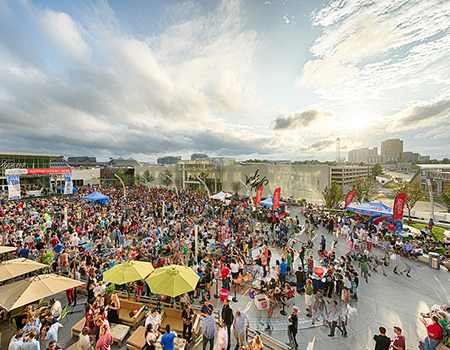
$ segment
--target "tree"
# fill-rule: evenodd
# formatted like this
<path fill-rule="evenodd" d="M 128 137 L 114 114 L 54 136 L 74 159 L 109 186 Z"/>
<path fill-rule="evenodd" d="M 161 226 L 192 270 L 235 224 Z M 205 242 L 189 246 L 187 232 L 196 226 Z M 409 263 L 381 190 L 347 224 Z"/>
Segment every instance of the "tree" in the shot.
<path fill-rule="evenodd" d="M 448 186 L 445 186 L 444 190 L 440 193 L 442 201 L 446 204 L 449 213 L 450 211 L 450 185 L 446 185 Z"/>
<path fill-rule="evenodd" d="M 369 177 L 363 178 L 365 177 L 358 177 L 353 181 L 352 188 L 352 189 L 356 191 L 355 196 L 356 200 L 360 203 L 366 202 L 370 202 L 376 195 L 377 194 L 376 185 L 373 181 L 373 179 Z"/>
<path fill-rule="evenodd" d="M 129 183 L 129 177 L 126 175 L 124 170 L 123 169 L 119 169 L 117 176 L 118 174 L 118 176 L 123 182 L 125 184 Z M 119 182 L 120 182 L 120 180 L 116 178 L 116 181 Z"/>
<path fill-rule="evenodd" d="M 231 188 L 232 192 L 237 193 L 241 190 L 241 185 L 240 181 L 235 181 L 231 183 Z"/>
<path fill-rule="evenodd" d="M 322 193 L 324 201 L 325 201 L 325 207 L 329 209 L 339 205 L 344 199 L 345 197 L 342 186 L 337 183 L 338 182 L 332 181 L 330 188 L 329 186 L 325 187 Z"/>
<path fill-rule="evenodd" d="M 408 211 L 408 221 L 411 221 L 410 211 L 413 209 L 415 205 L 421 198 L 425 196 L 426 191 L 421 188 L 419 183 L 415 182 L 411 184 L 412 183 L 406 182 L 398 183 L 393 185 L 392 192 L 396 196 L 402 193 L 406 193 L 405 206 Z"/>
<path fill-rule="evenodd" d="M 161 173 L 160 174 L 160 180 L 162 184 L 166 187 L 167 187 L 174 183 L 173 182 L 172 180 L 173 178 L 173 174 L 167 169 L 166 169 Z"/>
<path fill-rule="evenodd" d="M 149 187 L 150 183 L 154 181 L 155 179 L 152 173 L 147 169 L 140 177 L 140 181 Z"/>
<path fill-rule="evenodd" d="M 372 172 L 374 177 L 377 176 L 382 175 L 384 170 L 383 169 L 382 165 L 380 163 L 376 163 L 376 165 L 375 163 L 372 169 Z"/>

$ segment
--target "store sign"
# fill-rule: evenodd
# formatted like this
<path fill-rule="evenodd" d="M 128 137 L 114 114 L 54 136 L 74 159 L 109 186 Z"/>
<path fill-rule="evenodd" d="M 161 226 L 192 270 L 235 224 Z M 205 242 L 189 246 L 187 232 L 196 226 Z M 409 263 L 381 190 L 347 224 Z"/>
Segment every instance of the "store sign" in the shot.
<path fill-rule="evenodd" d="M 6 169 L 5 172 L 5 176 L 20 175 L 46 175 L 67 174 L 71 174 L 73 171 L 69 168 L 46 168 L 42 169 Z"/>

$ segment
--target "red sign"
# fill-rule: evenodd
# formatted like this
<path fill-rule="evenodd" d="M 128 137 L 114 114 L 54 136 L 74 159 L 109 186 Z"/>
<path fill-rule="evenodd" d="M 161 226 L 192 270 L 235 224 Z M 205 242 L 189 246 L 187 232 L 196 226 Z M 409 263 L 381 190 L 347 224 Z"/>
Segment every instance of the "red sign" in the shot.
<path fill-rule="evenodd" d="M 280 196 L 281 188 L 277 188 L 274 193 L 273 200 L 273 209 L 275 210 L 279 208 Z"/>
<path fill-rule="evenodd" d="M 345 203 L 345 208 L 349 205 L 350 205 L 356 193 L 356 191 L 354 190 L 352 191 L 350 191 L 347 195 Z"/>
<path fill-rule="evenodd" d="M 254 205 L 257 206 L 259 205 L 262 197 L 263 190 L 263 186 L 259 187 L 257 191 L 256 198 Z"/>
<path fill-rule="evenodd" d="M 393 219 L 394 221 L 403 219 L 403 213 L 406 196 L 406 193 L 402 193 L 397 196 L 394 203 L 393 214 Z"/>
<path fill-rule="evenodd" d="M 49 168 L 47 169 L 27 169 L 27 173 L 30 174 L 71 174 L 72 172 L 70 168 Z"/>

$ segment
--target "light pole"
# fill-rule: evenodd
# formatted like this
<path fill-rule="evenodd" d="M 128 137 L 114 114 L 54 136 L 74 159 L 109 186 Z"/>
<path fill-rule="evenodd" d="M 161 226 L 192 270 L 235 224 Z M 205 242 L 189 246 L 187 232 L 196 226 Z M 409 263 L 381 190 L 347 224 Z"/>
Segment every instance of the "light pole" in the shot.
<path fill-rule="evenodd" d="M 101 189 L 101 181 L 98 177 L 93 174 L 90 175 L 95 179 L 99 181 L 99 189 Z"/>
<path fill-rule="evenodd" d="M 429 193 L 430 199 L 430 218 L 434 220 L 434 200 L 432 184 L 430 179 L 427 179 L 426 181 Z"/>
<path fill-rule="evenodd" d="M 197 180 L 203 184 L 208 194 L 208 198 L 212 196 L 211 195 L 208 187 L 204 181 L 198 176 L 196 176 Z"/>
<path fill-rule="evenodd" d="M 239 180 L 247 190 L 247 193 L 251 201 L 251 205 L 254 206 L 254 202 L 252 197 L 251 194 L 250 188 L 240 179 Z"/>
<path fill-rule="evenodd" d="M 125 199 L 126 197 L 126 190 L 125 185 L 122 179 L 116 174 L 113 175 L 118 178 L 122 184 L 123 188 L 124 196 Z"/>
<path fill-rule="evenodd" d="M 173 183 L 176 191 L 177 197 L 178 195 L 178 191 L 177 186 L 175 181 L 172 177 L 167 175 L 166 177 L 170 179 Z"/>

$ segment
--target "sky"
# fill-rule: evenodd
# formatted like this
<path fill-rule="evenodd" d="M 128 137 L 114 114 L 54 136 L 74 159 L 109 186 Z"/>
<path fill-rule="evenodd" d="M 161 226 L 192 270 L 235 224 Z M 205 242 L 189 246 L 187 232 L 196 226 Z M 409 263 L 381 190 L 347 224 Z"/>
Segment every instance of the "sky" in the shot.
<path fill-rule="evenodd" d="M 133 157 L 141 161 L 153 161 L 164 155 L 180 155 L 185 159 L 195 152 L 246 159 L 335 160 L 336 139 L 340 138 L 341 156 L 346 156 L 349 150 L 362 147 L 379 147 L 382 140 L 393 138 L 404 139 L 404 151 L 413 151 L 439 159 L 450 156 L 450 1 L 446 0 L 200 0 L 196 1 L 104 0 L 0 0 L 0 150 L 8 152 L 52 153 L 68 156 L 94 155 L 100 160 L 118 157 Z"/>

